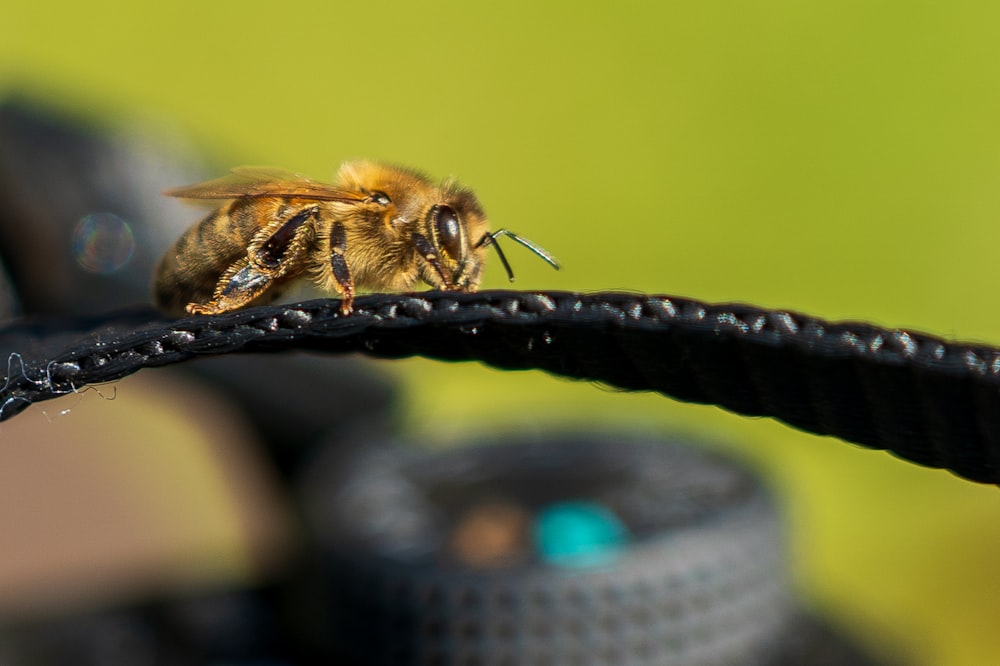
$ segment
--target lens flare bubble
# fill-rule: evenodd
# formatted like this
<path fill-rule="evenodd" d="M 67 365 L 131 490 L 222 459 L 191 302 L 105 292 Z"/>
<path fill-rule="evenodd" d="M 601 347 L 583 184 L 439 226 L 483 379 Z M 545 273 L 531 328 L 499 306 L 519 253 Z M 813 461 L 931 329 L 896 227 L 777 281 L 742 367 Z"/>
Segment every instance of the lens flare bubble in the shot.
<path fill-rule="evenodd" d="M 75 260 L 82 269 L 91 273 L 108 275 L 119 271 L 126 267 L 131 259 L 135 248 L 134 234 L 129 224 L 123 218 L 111 213 L 102 212 L 87 215 L 78 222 L 74 230 L 72 241 L 72 250 Z"/>

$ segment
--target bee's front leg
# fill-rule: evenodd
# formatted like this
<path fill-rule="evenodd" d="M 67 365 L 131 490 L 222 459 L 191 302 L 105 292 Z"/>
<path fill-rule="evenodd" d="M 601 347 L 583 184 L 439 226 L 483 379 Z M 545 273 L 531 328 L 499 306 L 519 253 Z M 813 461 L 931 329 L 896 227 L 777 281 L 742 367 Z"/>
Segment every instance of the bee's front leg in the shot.
<path fill-rule="evenodd" d="M 247 254 L 234 263 L 224 272 L 216 286 L 212 299 L 207 304 L 189 303 L 186 308 L 190 314 L 216 314 L 231 311 L 250 304 L 270 290 L 278 279 L 295 273 L 298 260 L 306 249 L 312 237 L 312 226 L 305 223 L 317 216 L 319 209 L 315 206 L 295 210 L 290 216 L 284 216 L 270 223 L 255 235 L 248 247 Z"/>
<path fill-rule="evenodd" d="M 423 258 L 434 270 L 440 278 L 441 282 L 440 288 L 445 291 L 450 291 L 455 289 L 453 281 L 450 275 L 445 271 L 440 262 L 438 255 L 430 241 L 422 234 L 415 232 L 410 236 L 414 246 Z"/>

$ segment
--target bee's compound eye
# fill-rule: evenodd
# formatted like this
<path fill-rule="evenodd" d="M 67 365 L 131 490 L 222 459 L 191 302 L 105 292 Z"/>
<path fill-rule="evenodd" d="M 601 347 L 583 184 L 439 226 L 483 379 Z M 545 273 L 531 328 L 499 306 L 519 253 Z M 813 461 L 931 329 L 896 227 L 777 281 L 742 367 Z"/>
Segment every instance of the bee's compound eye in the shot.
<path fill-rule="evenodd" d="M 434 215 L 434 221 L 439 247 L 454 260 L 459 261 L 463 258 L 462 229 L 456 211 L 448 205 L 440 205 L 435 208 Z"/>
<path fill-rule="evenodd" d="M 375 191 L 370 194 L 372 200 L 379 205 L 383 206 L 387 206 L 391 204 L 391 200 L 389 196 L 385 193 L 380 191 Z"/>

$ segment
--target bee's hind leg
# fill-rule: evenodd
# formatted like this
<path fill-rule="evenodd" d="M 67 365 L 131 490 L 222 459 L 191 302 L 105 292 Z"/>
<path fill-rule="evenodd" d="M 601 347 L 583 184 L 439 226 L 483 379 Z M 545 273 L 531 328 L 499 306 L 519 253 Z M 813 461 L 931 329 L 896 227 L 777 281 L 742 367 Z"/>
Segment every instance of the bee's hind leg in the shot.
<path fill-rule="evenodd" d="M 273 285 L 274 278 L 263 270 L 250 264 L 247 259 L 242 259 L 225 272 L 217 286 L 212 300 L 205 304 L 191 303 L 187 305 L 186 310 L 192 314 L 217 314 L 234 310 L 248 305 L 261 296 Z"/>
<path fill-rule="evenodd" d="M 312 237 L 312 226 L 305 223 L 318 215 L 317 207 L 311 206 L 299 210 L 287 218 L 275 220 L 260 231 L 249 245 L 247 255 L 235 262 L 224 272 L 216 286 L 212 299 L 205 304 L 189 303 L 186 308 L 190 314 L 217 314 L 234 310 L 251 304 L 274 287 L 279 280 L 283 282 L 302 270 L 298 261 Z"/>

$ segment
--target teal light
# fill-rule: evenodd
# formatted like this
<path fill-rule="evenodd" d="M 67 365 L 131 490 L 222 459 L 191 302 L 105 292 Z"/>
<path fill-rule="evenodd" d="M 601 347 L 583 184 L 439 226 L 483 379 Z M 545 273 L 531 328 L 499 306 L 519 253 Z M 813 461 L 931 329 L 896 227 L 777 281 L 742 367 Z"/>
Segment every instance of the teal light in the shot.
<path fill-rule="evenodd" d="M 544 560 L 560 566 L 582 568 L 601 566 L 611 563 L 629 539 L 628 531 L 615 514 L 602 504 L 595 502 L 575 501 L 550 504 L 539 512 L 535 525 L 535 541 L 540 557 Z"/>

